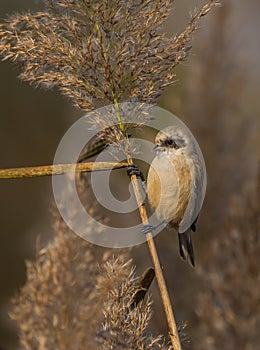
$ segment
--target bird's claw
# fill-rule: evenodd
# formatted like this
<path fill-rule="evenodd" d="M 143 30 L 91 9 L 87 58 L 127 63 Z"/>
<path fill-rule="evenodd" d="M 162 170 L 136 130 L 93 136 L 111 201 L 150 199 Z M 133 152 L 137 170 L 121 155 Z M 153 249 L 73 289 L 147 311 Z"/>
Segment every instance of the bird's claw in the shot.
<path fill-rule="evenodd" d="M 132 175 L 136 175 L 136 176 L 141 178 L 142 181 L 145 181 L 144 175 L 143 174 L 138 167 L 134 164 L 129 164 L 127 169 L 127 173 L 130 178 Z"/>
<path fill-rule="evenodd" d="M 142 233 L 145 234 L 146 234 L 155 230 L 157 228 L 150 224 L 145 224 L 144 226 L 143 224 Z"/>
<path fill-rule="evenodd" d="M 161 230 L 166 226 L 166 224 L 164 220 L 158 223 L 158 224 L 154 226 L 155 225 L 147 224 L 143 225 L 142 232 L 142 233 L 146 234 L 153 231 L 157 230 L 160 226 L 164 225 Z"/>

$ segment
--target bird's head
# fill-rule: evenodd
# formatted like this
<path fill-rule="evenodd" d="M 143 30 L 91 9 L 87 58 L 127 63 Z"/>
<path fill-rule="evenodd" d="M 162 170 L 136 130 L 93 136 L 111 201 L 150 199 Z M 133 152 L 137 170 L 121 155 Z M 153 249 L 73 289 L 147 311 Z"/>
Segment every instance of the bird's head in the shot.
<path fill-rule="evenodd" d="M 192 142 L 188 134 L 184 133 L 179 127 L 174 126 L 170 126 L 158 132 L 155 139 L 155 145 L 154 150 L 159 153 L 164 152 L 168 153 L 181 154 L 186 153 L 191 146 L 191 142 Z"/>

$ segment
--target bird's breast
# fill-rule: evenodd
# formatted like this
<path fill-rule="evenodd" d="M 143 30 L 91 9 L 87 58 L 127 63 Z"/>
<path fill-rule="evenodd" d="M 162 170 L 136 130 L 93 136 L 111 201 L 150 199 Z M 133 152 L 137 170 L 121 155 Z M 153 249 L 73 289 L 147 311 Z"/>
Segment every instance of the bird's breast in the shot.
<path fill-rule="evenodd" d="M 156 212 L 159 219 L 164 220 L 172 226 L 177 228 L 182 220 L 189 202 L 191 193 L 192 177 L 190 163 L 189 159 L 184 155 L 181 154 L 176 156 L 164 154 L 165 155 L 159 155 L 155 157 L 148 172 L 147 185 L 147 193 L 150 204 Z"/>

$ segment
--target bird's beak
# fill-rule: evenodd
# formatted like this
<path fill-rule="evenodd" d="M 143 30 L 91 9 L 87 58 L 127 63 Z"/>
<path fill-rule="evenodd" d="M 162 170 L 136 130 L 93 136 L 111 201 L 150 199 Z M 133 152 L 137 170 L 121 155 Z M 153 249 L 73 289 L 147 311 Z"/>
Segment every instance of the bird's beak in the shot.
<path fill-rule="evenodd" d="M 153 151 L 158 151 L 160 148 L 160 146 L 156 145 L 157 146 L 153 147 Z"/>

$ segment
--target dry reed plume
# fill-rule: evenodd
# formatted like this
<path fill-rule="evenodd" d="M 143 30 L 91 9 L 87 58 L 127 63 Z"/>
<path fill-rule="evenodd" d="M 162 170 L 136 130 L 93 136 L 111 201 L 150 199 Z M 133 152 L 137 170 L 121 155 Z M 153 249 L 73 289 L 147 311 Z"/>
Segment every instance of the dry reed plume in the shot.
<path fill-rule="evenodd" d="M 150 299 L 143 300 L 144 296 L 134 304 L 133 303 L 140 288 L 133 269 L 132 264 L 126 251 L 117 251 L 115 259 L 114 255 L 115 251 L 102 249 L 88 243 L 70 231 L 58 213 L 56 213 L 54 226 L 55 234 L 53 241 L 43 248 L 38 250 L 36 262 L 27 261 L 27 281 L 13 301 L 14 305 L 11 316 L 18 324 L 21 348 L 29 350 L 58 349 L 129 349 L 133 350 L 146 349 L 172 349 L 164 343 L 162 336 L 154 337 L 148 333 L 146 329 L 151 317 L 151 303 Z M 82 199 L 86 201 L 86 191 L 87 185 L 84 180 L 80 180 L 79 189 Z M 88 209 L 94 216 L 96 208 L 94 203 Z M 69 200 L 70 189 L 67 189 L 63 200 Z M 89 231 L 93 228 L 89 222 Z"/>
<path fill-rule="evenodd" d="M 33 14 L 29 13 L 12 16 L 0 25 L 0 54 L 5 60 L 9 59 L 18 63 L 22 71 L 20 78 L 36 85 L 42 85 L 48 88 L 56 87 L 64 94 L 69 97 L 78 108 L 88 111 L 99 106 L 117 102 L 128 101 L 132 99 L 148 103 L 154 103 L 165 87 L 173 84 L 175 79 L 174 68 L 187 57 L 191 44 L 191 35 L 196 30 L 198 20 L 209 12 L 216 5 L 218 1 L 210 1 L 199 11 L 195 11 L 190 22 L 184 31 L 178 35 L 168 38 L 160 29 L 162 23 L 169 14 L 172 8 L 172 0 L 106 0 L 102 1 L 72 0 L 62 0 L 58 1 L 46 0 L 46 6 L 45 11 Z"/>

